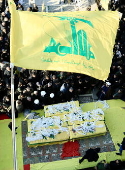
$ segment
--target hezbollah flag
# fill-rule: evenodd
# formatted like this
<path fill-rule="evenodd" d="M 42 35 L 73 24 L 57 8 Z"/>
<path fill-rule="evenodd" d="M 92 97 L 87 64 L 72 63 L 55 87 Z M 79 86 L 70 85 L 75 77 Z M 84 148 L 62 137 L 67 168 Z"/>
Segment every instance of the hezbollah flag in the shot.
<path fill-rule="evenodd" d="M 13 3 L 10 3 L 11 19 L 11 50 L 11 63 L 17 66 L 29 69 L 46 70 L 51 70 L 71 72 L 86 74 L 93 77 L 97 79 L 104 80 L 108 78 L 109 73 L 113 55 L 113 48 L 115 41 L 116 34 L 119 23 L 119 16 L 118 12 L 110 11 L 88 11 L 70 12 L 48 13 L 41 13 L 43 12 L 34 13 L 26 11 L 17 11 Z"/>

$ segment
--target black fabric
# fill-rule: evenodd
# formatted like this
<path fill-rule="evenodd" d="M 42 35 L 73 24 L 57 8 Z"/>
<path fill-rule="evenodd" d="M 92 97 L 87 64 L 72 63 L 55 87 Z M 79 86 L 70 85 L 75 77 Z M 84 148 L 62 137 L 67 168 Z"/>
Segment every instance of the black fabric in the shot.
<path fill-rule="evenodd" d="M 80 161 L 80 163 L 85 159 L 87 159 L 89 163 L 90 162 L 95 161 L 95 163 L 98 159 L 99 158 L 98 151 L 95 149 L 90 148 L 90 149 L 87 150 L 85 155 L 84 155 Z"/>
<path fill-rule="evenodd" d="M 115 161 L 111 161 L 110 164 L 110 169 L 113 170 L 121 170 L 122 166 L 121 161 L 119 159 L 118 163 Z"/>

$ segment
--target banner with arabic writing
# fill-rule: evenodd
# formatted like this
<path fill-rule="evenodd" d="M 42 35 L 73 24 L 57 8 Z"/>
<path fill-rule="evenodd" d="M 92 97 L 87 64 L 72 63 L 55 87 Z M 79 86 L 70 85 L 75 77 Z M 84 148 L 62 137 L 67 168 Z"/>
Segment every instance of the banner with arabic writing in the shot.
<path fill-rule="evenodd" d="M 23 67 L 28 69 L 47 70 L 53 70 L 70 72 L 81 73 L 94 77 L 98 79 L 103 80 L 107 79 L 109 73 L 113 55 L 113 48 L 115 40 L 117 30 L 119 23 L 119 19 L 118 12 L 110 11 L 95 11 L 73 12 L 46 13 L 34 13 L 26 11 L 16 11 L 12 4 L 10 4 L 11 10 L 11 63 L 14 63 L 15 66 Z"/>

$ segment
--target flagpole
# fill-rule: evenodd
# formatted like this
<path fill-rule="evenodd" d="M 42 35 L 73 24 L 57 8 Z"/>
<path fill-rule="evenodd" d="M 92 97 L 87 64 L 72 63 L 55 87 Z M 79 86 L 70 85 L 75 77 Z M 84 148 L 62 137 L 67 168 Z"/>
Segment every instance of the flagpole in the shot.
<path fill-rule="evenodd" d="M 16 147 L 16 142 L 15 127 L 15 116 L 14 101 L 14 73 L 13 75 L 14 64 L 12 63 L 10 63 L 11 73 L 11 104 L 12 118 L 12 136 L 13 150 L 13 164 L 14 170 L 17 170 L 17 162 Z"/>

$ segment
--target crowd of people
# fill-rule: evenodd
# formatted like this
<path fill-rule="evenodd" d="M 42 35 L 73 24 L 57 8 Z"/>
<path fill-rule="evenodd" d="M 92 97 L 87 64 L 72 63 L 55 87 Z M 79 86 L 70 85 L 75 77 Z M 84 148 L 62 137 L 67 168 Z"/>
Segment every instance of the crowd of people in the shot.
<path fill-rule="evenodd" d="M 98 159 L 99 161 L 99 156 L 100 148 L 89 148 L 85 153 L 85 155 L 80 159 L 79 160 L 80 165 L 86 158 L 88 161 L 89 162 L 97 162 L 97 165 L 95 167 L 80 169 L 78 170 L 124 170 L 125 168 L 125 161 L 122 161 L 117 159 L 113 161 L 111 161 L 108 163 L 104 160 L 100 161 L 99 163 Z M 123 150 L 125 150 L 125 137 L 124 137 L 121 143 L 122 144 L 118 143 L 117 144 L 119 147 L 119 153 L 116 153 L 116 155 L 122 155 Z M 125 132 L 122 133 L 125 134 Z"/>
<path fill-rule="evenodd" d="M 81 169 L 77 169 L 80 170 L 124 170 L 125 166 L 125 161 L 122 161 L 117 159 L 113 161 L 112 161 L 109 163 L 108 163 L 104 160 L 101 161 L 97 163 L 98 164 L 94 167 L 87 168 Z"/>
<path fill-rule="evenodd" d="M 117 160 L 112 161 L 109 163 L 108 163 L 104 160 L 100 161 L 97 165 L 98 166 L 88 168 L 80 169 L 78 170 L 124 170 L 125 165 L 125 161 L 122 161 L 117 159 Z"/>
<path fill-rule="evenodd" d="M 29 70 L 24 68 L 20 68 L 14 67 L 14 72 L 15 94 L 15 105 L 16 115 L 18 118 L 18 113 L 22 112 L 26 109 L 36 110 L 39 109 L 43 109 L 44 106 L 47 105 L 75 100 L 77 100 L 79 95 L 89 93 L 94 89 L 98 87 L 97 95 L 99 100 L 117 99 L 121 99 L 125 101 L 125 40 L 124 42 L 125 36 L 125 11 L 124 13 L 125 8 L 125 4 L 120 4 L 120 0 L 112 0 L 110 3 L 110 9 L 115 10 L 114 8 L 118 9 L 119 11 L 123 13 L 118 30 L 113 52 L 114 54 L 111 67 L 109 76 L 106 82 L 101 81 L 86 75 L 82 74 L 67 72 L 36 70 Z M 0 38 L 0 55 L 1 53 L 0 60 L 0 113 L 6 113 L 11 118 L 11 72 L 10 65 L 9 60 L 10 62 L 10 23 L 11 17 L 8 6 L 7 1 L 1 1 L 0 6 L 1 15 Z M 15 0 L 16 5 L 18 10 L 24 10 L 23 1 L 19 0 Z M 35 12 L 39 11 L 37 6 L 35 4 L 30 6 L 26 9 L 31 12 Z"/>

